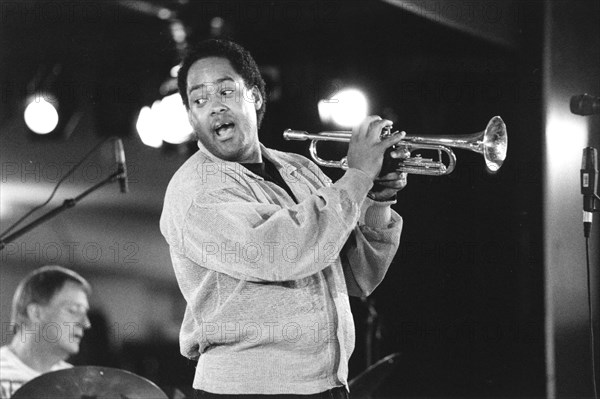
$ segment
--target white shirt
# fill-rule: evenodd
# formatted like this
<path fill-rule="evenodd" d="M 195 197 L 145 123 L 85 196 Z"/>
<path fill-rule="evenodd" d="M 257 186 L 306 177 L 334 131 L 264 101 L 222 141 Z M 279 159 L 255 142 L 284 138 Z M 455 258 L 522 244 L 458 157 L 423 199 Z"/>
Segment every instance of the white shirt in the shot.
<path fill-rule="evenodd" d="M 42 374 L 26 365 L 7 345 L 0 348 L 0 399 L 8 399 L 24 384 Z M 73 367 L 70 363 L 60 361 L 51 367 L 51 371 L 55 371 Z"/>

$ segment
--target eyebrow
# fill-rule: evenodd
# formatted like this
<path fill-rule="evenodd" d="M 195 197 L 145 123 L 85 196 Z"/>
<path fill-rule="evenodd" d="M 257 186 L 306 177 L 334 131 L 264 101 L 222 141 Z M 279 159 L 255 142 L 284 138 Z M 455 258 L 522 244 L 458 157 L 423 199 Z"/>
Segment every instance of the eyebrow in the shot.
<path fill-rule="evenodd" d="M 194 90 L 201 89 L 209 85 L 217 85 L 224 82 L 228 81 L 236 83 L 234 79 L 230 77 L 224 77 L 216 80 L 215 82 L 207 84 L 204 83 L 191 86 L 188 92 L 188 93 L 192 93 Z"/>
<path fill-rule="evenodd" d="M 78 302 L 68 301 L 64 301 L 58 304 L 61 306 L 76 306 L 82 308 L 86 308 L 84 309 L 89 310 L 90 309 L 89 304 L 83 304 Z"/>

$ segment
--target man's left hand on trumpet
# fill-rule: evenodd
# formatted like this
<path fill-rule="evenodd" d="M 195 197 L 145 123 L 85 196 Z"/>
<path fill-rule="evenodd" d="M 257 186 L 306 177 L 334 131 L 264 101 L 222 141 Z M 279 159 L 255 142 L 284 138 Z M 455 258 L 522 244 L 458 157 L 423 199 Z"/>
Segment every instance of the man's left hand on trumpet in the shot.
<path fill-rule="evenodd" d="M 389 135 L 382 135 L 383 129 L 389 129 L 393 126 L 391 121 L 383 119 L 378 116 L 368 116 L 357 126 L 353 130 L 351 141 L 371 141 L 378 142 L 379 147 L 383 149 L 380 159 L 372 165 L 378 170 L 381 170 L 384 162 L 383 157 L 383 152 L 399 143 L 406 135 L 405 131 L 392 133 Z M 403 189 L 407 184 L 407 173 L 403 172 L 392 171 L 383 175 L 375 176 L 374 180 L 374 185 L 368 194 L 369 198 L 378 201 L 393 200 L 397 192 Z M 392 148 L 388 155 L 394 159 L 398 159 L 407 157 L 406 150 Z M 354 148 L 359 149 L 359 145 L 355 145 Z M 350 157 L 351 146 L 349 150 L 349 159 Z"/>

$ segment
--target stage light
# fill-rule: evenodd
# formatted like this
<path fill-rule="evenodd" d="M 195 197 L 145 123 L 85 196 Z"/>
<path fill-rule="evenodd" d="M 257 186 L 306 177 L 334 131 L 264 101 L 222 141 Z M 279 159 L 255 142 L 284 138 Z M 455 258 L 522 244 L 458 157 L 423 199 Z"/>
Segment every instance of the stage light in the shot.
<path fill-rule="evenodd" d="M 177 44 L 181 44 L 185 43 L 187 37 L 186 30 L 184 24 L 180 21 L 176 19 L 171 19 L 170 24 L 171 34 L 173 39 Z"/>
<path fill-rule="evenodd" d="M 83 111 L 77 108 L 77 103 L 69 88 L 73 87 L 69 69 L 63 71 L 63 65 L 57 62 L 50 70 L 44 65 L 40 65 L 35 75 L 28 83 L 26 87 L 27 95 L 23 104 L 23 120 L 25 129 L 30 138 L 44 136 L 43 140 L 64 140 L 69 138 L 80 122 Z"/>
<path fill-rule="evenodd" d="M 183 104 L 179 93 L 174 93 L 154 102 L 151 107 L 143 107 L 139 114 L 136 126 L 140 138 L 144 144 L 157 148 L 161 146 L 163 141 L 170 144 L 182 144 L 191 140 L 193 136 L 193 132 L 187 117 L 187 112 Z"/>
<path fill-rule="evenodd" d="M 588 120 L 571 114 L 558 106 L 553 105 L 548 107 L 549 112 L 545 134 L 547 153 L 545 169 L 553 176 L 561 176 L 561 181 L 568 182 L 573 185 L 573 192 L 578 192 L 579 179 L 573 179 L 573 171 L 579 171 L 581 162 L 581 151 L 586 145 L 588 138 L 587 134 L 588 130 Z M 565 134 L 568 134 L 569 139 L 565 140 Z"/>
<path fill-rule="evenodd" d="M 341 127 L 350 128 L 361 122 L 368 115 L 368 102 L 366 97 L 360 90 L 352 88 L 348 88 L 340 91 L 329 98 L 319 101 L 318 106 L 319 114 L 323 123 L 333 123 Z"/>
<path fill-rule="evenodd" d="M 166 8 L 160 8 L 157 14 L 158 17 L 162 20 L 168 20 L 173 17 L 173 12 L 170 10 Z"/>
<path fill-rule="evenodd" d="M 156 125 L 154 124 L 153 115 L 150 107 L 144 106 L 140 111 L 136 125 L 136 128 L 141 140 L 144 144 L 154 148 L 158 148 L 162 146 L 163 141 L 159 131 L 156 129 Z"/>
<path fill-rule="evenodd" d="M 48 134 L 55 130 L 59 123 L 58 102 L 55 97 L 45 93 L 39 93 L 32 96 L 28 99 L 26 107 L 24 111 L 24 119 L 27 126 L 34 133 L 42 135 Z"/>
<path fill-rule="evenodd" d="M 192 139 L 192 129 L 189 123 L 186 110 L 179 93 L 175 93 L 163 98 L 158 107 L 159 124 L 162 124 L 163 140 L 164 141 L 171 144 L 181 144 Z"/>
<path fill-rule="evenodd" d="M 210 24 L 210 28 L 211 36 L 214 37 L 218 37 L 222 35 L 225 24 L 225 20 L 219 17 L 215 17 L 211 19 Z"/>

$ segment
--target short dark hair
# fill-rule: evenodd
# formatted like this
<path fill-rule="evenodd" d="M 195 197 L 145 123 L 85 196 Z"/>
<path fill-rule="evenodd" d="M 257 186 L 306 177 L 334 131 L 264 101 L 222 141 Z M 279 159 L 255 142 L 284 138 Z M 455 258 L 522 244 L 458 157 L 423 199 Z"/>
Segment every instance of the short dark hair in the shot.
<path fill-rule="evenodd" d="M 238 44 L 229 40 L 221 39 L 209 39 L 200 42 L 189 48 L 186 52 L 182 60 L 178 74 L 178 89 L 186 109 L 189 109 L 187 90 L 187 77 L 190 67 L 198 60 L 211 57 L 219 57 L 227 59 L 233 68 L 243 79 L 248 88 L 256 86 L 260 92 L 263 100 L 261 107 L 257 112 L 257 119 L 258 127 L 260 127 L 266 108 L 266 84 L 254 59 L 250 53 L 244 48 Z"/>
<path fill-rule="evenodd" d="M 89 296 L 92 290 L 90 284 L 81 276 L 77 273 L 64 267 L 55 265 L 48 265 L 35 270 L 27 275 L 18 285 L 13 298 L 11 322 L 14 324 L 14 331 L 18 330 L 19 326 L 27 319 L 27 306 L 33 303 L 43 305 L 47 305 L 52 299 L 56 293 L 62 289 L 66 282 L 72 282 L 81 286 L 85 293 Z"/>

